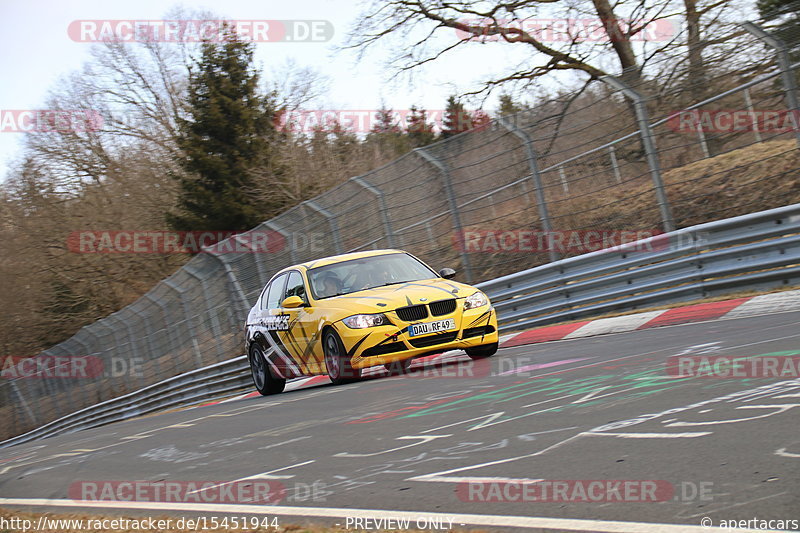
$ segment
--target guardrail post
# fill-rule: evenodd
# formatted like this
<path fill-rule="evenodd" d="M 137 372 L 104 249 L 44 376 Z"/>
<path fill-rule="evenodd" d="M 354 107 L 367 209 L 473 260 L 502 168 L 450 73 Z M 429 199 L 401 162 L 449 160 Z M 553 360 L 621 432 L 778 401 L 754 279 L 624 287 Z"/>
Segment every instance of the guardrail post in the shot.
<path fill-rule="evenodd" d="M 621 92 L 633 102 L 640 135 L 653 182 L 655 192 L 661 215 L 664 231 L 668 233 L 675 229 L 674 219 L 665 191 L 654 137 L 643 96 L 622 81 L 612 76 L 602 76 L 601 80 Z"/>
<path fill-rule="evenodd" d="M 328 220 L 332 233 L 334 241 L 334 246 L 337 254 L 343 253 L 343 247 L 339 230 L 338 224 L 336 221 L 336 216 L 332 213 L 315 202 L 310 200 L 303 203 L 308 206 L 308 207 L 324 216 Z"/>
<path fill-rule="evenodd" d="M 790 114 L 793 115 L 793 119 L 795 138 L 800 149 L 800 128 L 797 123 L 800 121 L 800 105 L 798 104 L 797 87 L 794 73 L 791 69 L 791 62 L 787 46 L 781 39 L 767 32 L 757 24 L 750 22 L 745 22 L 741 24 L 744 29 L 775 50 L 780 69 L 783 82 L 787 106 Z"/>
<path fill-rule="evenodd" d="M 377 197 L 378 201 L 385 233 L 390 249 L 396 247 L 393 231 L 389 217 L 384 195 L 382 191 L 359 176 L 351 177 L 352 181 L 365 189 Z"/>
<path fill-rule="evenodd" d="M 499 117 L 498 122 L 509 131 L 521 140 L 525 149 L 534 189 L 537 205 L 538 212 L 542 225 L 542 229 L 548 237 L 548 242 L 550 242 L 550 237 L 553 229 L 547 205 L 540 171 L 539 172 L 538 161 L 533 141 L 526 131 L 522 129 L 504 117 Z M 549 250 L 549 257 L 551 262 L 558 260 L 559 256 L 555 251 L 553 246 L 548 246 Z"/>
<path fill-rule="evenodd" d="M 473 279 L 471 264 L 464 242 L 463 226 L 461 220 L 448 168 L 443 162 L 422 148 L 417 148 L 413 150 L 427 162 L 439 170 L 444 183 L 445 191 L 447 196 L 453 222 L 453 226 L 460 244 L 462 260 L 467 283 L 472 283 Z"/>

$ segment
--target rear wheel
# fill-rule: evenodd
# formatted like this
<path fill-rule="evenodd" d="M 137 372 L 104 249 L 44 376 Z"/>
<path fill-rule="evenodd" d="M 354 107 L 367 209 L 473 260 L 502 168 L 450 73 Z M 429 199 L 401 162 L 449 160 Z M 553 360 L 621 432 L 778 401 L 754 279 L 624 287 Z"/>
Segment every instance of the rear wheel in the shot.
<path fill-rule="evenodd" d="M 260 394 L 264 396 L 280 393 L 285 389 L 286 378 L 278 378 L 273 375 L 265 356 L 261 348 L 254 344 L 250 352 L 249 359 L 252 377 L 256 389 Z"/>
<path fill-rule="evenodd" d="M 384 364 L 384 367 L 391 376 L 398 375 L 407 373 L 411 364 L 412 360 L 411 358 Z"/>
<path fill-rule="evenodd" d="M 481 359 L 485 358 L 490 357 L 496 353 L 498 349 L 498 343 L 493 343 L 493 344 L 478 346 L 464 349 L 465 351 L 471 359 Z"/>
<path fill-rule="evenodd" d="M 358 380 L 361 376 L 361 369 L 354 369 L 351 365 L 350 359 L 347 354 L 342 342 L 337 333 L 333 329 L 329 329 L 324 333 L 323 344 L 326 365 L 329 376 L 333 384 L 339 384 L 346 383 Z"/>

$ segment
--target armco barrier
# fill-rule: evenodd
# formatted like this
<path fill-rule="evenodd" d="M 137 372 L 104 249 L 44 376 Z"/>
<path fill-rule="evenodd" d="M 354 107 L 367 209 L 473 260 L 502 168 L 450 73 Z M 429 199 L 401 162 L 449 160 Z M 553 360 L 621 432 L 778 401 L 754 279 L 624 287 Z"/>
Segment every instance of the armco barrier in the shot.
<path fill-rule="evenodd" d="M 760 290 L 800 283 L 800 203 L 784 207 L 699 225 L 611 249 L 602 250 L 558 261 L 478 284 L 490 297 L 498 312 L 501 329 L 507 331 L 611 312 L 637 309 L 744 290 Z M 73 413 L 26 433 L 0 443 L 4 447 L 114 422 L 181 405 L 193 405 L 217 396 L 238 391 L 252 384 L 246 356 L 239 357 L 182 374 L 134 392 Z"/>
<path fill-rule="evenodd" d="M 507 329 L 519 329 L 610 312 L 631 310 L 718 295 L 735 290 L 765 289 L 783 285 L 794 285 L 800 280 L 800 204 L 783 207 L 699 225 L 650 238 L 613 249 L 601 250 L 551 263 L 482 283 L 477 285 L 489 295 L 498 313 L 501 326 Z"/>

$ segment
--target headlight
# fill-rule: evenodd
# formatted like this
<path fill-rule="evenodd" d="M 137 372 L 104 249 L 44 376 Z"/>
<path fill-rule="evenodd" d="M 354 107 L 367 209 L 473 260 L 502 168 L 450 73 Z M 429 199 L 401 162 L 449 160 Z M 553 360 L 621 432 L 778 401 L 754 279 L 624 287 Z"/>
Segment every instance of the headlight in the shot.
<path fill-rule="evenodd" d="M 389 324 L 388 319 L 382 314 L 362 314 L 358 315 L 353 315 L 342 320 L 349 327 L 355 329 L 360 329 L 377 326 Z"/>
<path fill-rule="evenodd" d="M 465 299 L 464 306 L 465 310 L 476 308 L 489 304 L 488 298 L 481 292 L 476 292 L 470 296 Z"/>

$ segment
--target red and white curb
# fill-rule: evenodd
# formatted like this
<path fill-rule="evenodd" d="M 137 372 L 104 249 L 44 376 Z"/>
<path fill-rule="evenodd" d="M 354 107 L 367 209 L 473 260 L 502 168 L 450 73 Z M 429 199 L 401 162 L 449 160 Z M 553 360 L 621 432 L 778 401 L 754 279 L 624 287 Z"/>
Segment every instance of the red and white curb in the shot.
<path fill-rule="evenodd" d="M 510 347 L 538 343 L 646 329 L 655 327 L 713 320 L 737 318 L 791 311 L 800 310 L 800 290 L 788 291 L 722 301 L 698 304 L 663 310 L 646 312 L 616 317 L 583 321 L 537 328 L 510 335 L 508 339 L 501 343 L 501 347 Z"/>
<path fill-rule="evenodd" d="M 655 327 L 730 318 L 738 318 L 796 310 L 800 310 L 800 289 L 751 297 L 691 305 L 670 309 L 638 313 L 622 316 L 547 326 L 500 336 L 500 347 L 503 348 L 538 343 L 587 337 L 646 329 Z M 413 360 L 411 370 L 442 364 L 461 359 L 468 360 L 466 354 L 460 350 L 454 350 L 429 356 Z M 331 383 L 327 376 L 313 376 L 300 378 L 287 382 L 285 392 Z M 230 402 L 260 396 L 256 391 L 226 399 L 202 404 L 204 406 Z M 387 373 L 382 366 L 366 369 L 362 375 L 367 378 Z"/>

